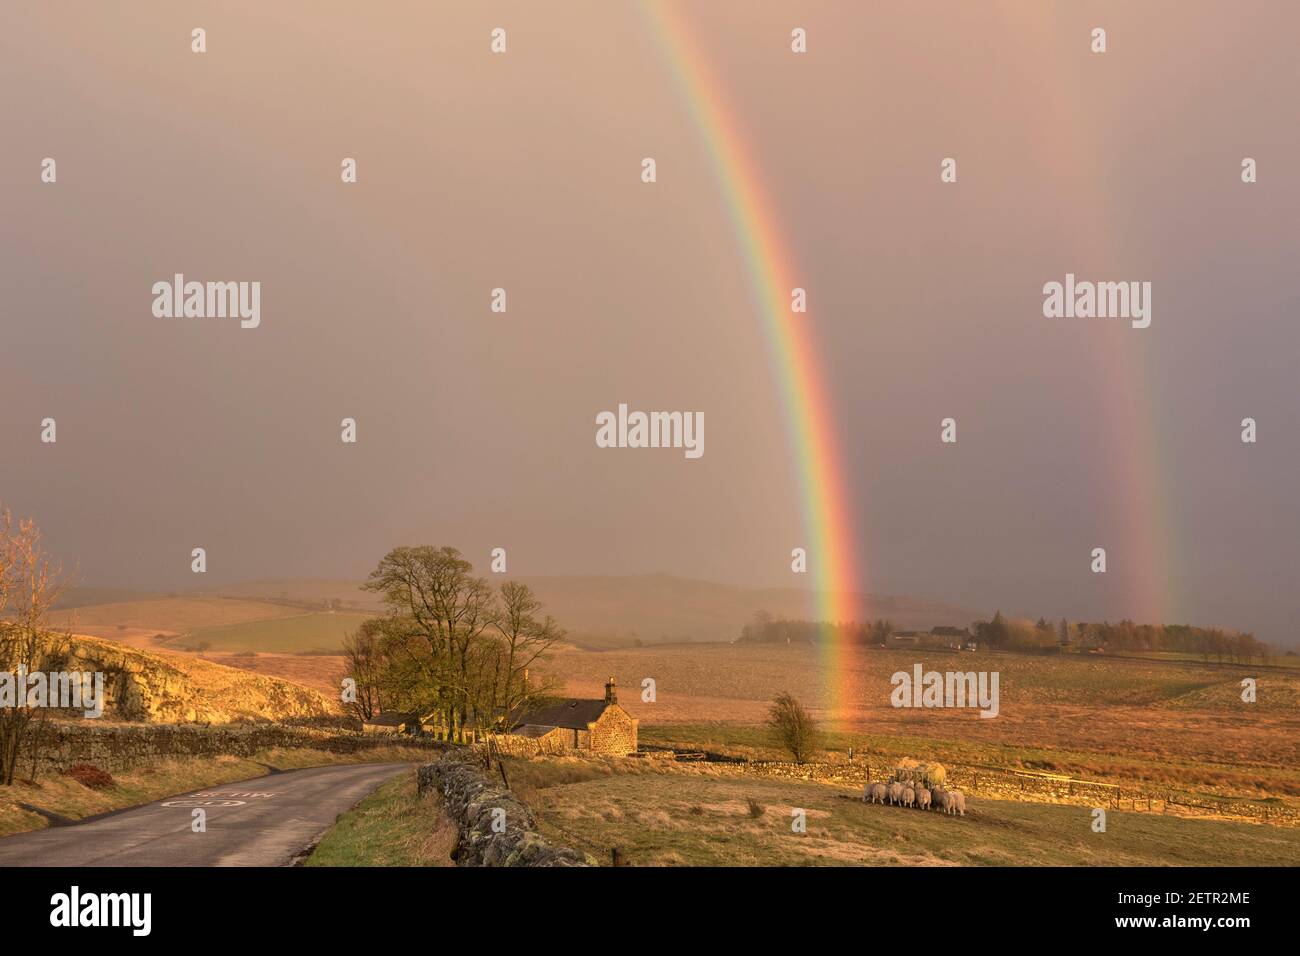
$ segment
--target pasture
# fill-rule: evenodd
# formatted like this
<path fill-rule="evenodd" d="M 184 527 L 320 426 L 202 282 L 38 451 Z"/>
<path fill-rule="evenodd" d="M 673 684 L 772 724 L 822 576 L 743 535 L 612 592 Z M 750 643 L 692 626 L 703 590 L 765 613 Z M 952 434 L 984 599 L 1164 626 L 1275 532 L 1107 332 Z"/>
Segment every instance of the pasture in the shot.
<path fill-rule="evenodd" d="M 262 652 L 276 654 L 337 654 L 346 634 L 355 630 L 367 619 L 367 615 L 343 612 L 331 613 L 321 612 L 228 624 L 223 626 L 198 628 L 177 639 L 176 646 L 183 649 L 235 653 Z"/>
<path fill-rule="evenodd" d="M 843 865 L 1135 865 L 1300 865 L 1300 829 L 1109 810 L 1106 833 L 1093 832 L 1090 808 L 984 799 L 968 796 L 966 817 L 946 816 L 936 812 L 861 803 L 859 791 L 810 781 L 760 778 L 715 766 L 660 765 L 659 761 L 605 761 L 569 759 L 506 762 L 514 786 L 536 814 L 542 834 L 607 860 L 611 847 L 619 847 L 632 865 L 760 866 Z M 805 811 L 806 833 L 792 831 L 794 809 Z"/>
<path fill-rule="evenodd" d="M 919 650 L 860 650 L 844 656 L 841 678 L 846 708 L 832 715 L 823 706 L 828 688 L 821 650 L 807 646 L 721 644 L 664 646 L 596 653 L 576 651 L 557 653 L 543 666 L 575 696 L 600 697 L 606 677 L 617 677 L 622 705 L 642 722 L 642 742 L 763 757 L 777 756 L 762 726 L 770 699 L 786 689 L 806 704 L 825 727 L 825 749 L 842 754 L 847 748 L 884 758 L 903 756 L 1054 772 L 1102 780 L 1132 780 L 1147 788 L 1178 787 L 1186 792 L 1251 797 L 1300 797 L 1300 675 L 1289 671 L 1175 662 Z M 1000 675 L 1000 714 L 984 720 L 971 710 L 893 708 L 890 703 L 891 675 L 920 661 L 930 670 L 997 671 Z M 1247 675 L 1258 679 L 1258 702 L 1242 702 L 1239 681 Z M 643 679 L 654 679 L 655 701 L 640 699 Z"/>
<path fill-rule="evenodd" d="M 159 597 L 145 600 L 88 605 L 51 613 L 50 618 L 52 625 L 77 630 L 117 628 L 170 633 L 183 633 L 200 628 L 206 628 L 301 615 L 301 609 L 257 601 L 211 597 Z"/>

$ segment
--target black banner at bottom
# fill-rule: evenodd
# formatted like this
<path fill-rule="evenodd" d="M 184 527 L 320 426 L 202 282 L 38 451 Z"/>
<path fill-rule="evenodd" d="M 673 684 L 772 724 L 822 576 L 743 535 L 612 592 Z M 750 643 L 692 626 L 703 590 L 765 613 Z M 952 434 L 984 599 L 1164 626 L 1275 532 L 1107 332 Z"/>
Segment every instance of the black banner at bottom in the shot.
<path fill-rule="evenodd" d="M 690 932 L 693 944 L 715 937 L 732 945 L 746 938 L 771 941 L 780 928 L 815 925 L 826 931 L 880 928 L 925 928 L 955 941 L 1020 932 L 1084 941 L 1102 938 L 1185 941 L 1192 936 L 1230 945 L 1256 930 L 1283 932 L 1292 916 L 1282 914 L 1294 871 L 1281 868 L 1225 869 L 1052 868 L 600 869 L 233 869 L 8 869 L 0 873 L 6 934 L 13 941 L 47 933 L 138 942 L 225 944 L 283 938 L 299 943 L 376 943 L 407 938 L 428 920 L 452 919 L 466 932 L 484 932 L 484 943 L 549 931 L 571 916 L 585 935 L 600 929 Z"/>

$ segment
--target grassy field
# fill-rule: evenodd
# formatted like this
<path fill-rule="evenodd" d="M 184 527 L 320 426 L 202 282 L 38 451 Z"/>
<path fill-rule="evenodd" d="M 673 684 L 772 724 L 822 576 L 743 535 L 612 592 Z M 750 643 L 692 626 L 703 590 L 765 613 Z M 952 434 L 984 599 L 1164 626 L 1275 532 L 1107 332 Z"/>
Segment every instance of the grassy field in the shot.
<path fill-rule="evenodd" d="M 442 812 L 436 790 L 421 798 L 417 796 L 415 775 L 414 770 L 384 784 L 352 810 L 342 815 L 303 864 L 314 867 L 349 866 L 400 866 L 415 867 L 454 866 L 450 854 L 456 843 L 456 832 L 452 823 Z"/>
<path fill-rule="evenodd" d="M 9 787 L 0 786 L 0 836 L 47 827 L 47 818 L 18 806 L 20 802 L 72 820 L 146 803 L 175 794 L 266 775 L 271 767 L 282 770 L 356 762 L 413 761 L 428 762 L 429 751 L 397 746 L 371 749 L 357 754 L 337 754 L 315 749 L 270 749 L 246 758 L 226 755 L 159 760 L 113 775 L 112 786 L 94 790 L 61 773 L 42 776 L 36 784 L 20 781 Z"/>
<path fill-rule="evenodd" d="M 207 597 L 163 597 L 146 600 L 90 605 L 57 612 L 51 615 L 51 623 L 61 627 L 115 627 L 181 633 L 200 628 L 206 628 L 301 615 L 301 609 L 257 601 Z"/>
<path fill-rule="evenodd" d="M 515 788 L 534 810 L 544 835 L 608 860 L 610 848 L 618 847 L 633 865 L 1094 865 L 1300 865 L 1300 829 L 1109 811 L 1106 833 L 1093 832 L 1089 808 L 968 798 L 965 818 L 860 802 L 858 792 L 814 782 L 756 778 L 707 767 L 655 769 L 652 761 L 621 761 L 634 768 L 621 772 L 616 761 L 513 761 L 508 765 Z M 805 811 L 806 833 L 792 831 L 794 809 Z"/>
<path fill-rule="evenodd" d="M 621 686 L 620 703 L 641 722 L 642 741 L 771 756 L 770 744 L 761 728 L 771 698 L 788 690 L 810 707 L 826 728 L 825 748 L 843 753 L 850 746 L 862 752 L 1051 771 L 1114 782 L 1122 778 L 1150 787 L 1175 787 L 1243 797 L 1300 796 L 1300 673 L 1179 662 L 906 650 L 869 650 L 843 655 L 835 685 L 846 706 L 835 716 L 823 707 L 829 685 L 820 650 L 805 646 L 680 645 L 596 653 L 573 651 L 554 654 L 543 668 L 561 679 L 573 696 L 600 697 L 606 677 L 613 675 Z M 891 675 L 921 662 L 926 669 L 996 671 L 1000 677 L 1000 714 L 984 720 L 971 710 L 894 708 L 890 705 Z M 1258 678 L 1258 702 L 1246 705 L 1240 698 L 1240 680 L 1248 675 Z M 655 701 L 640 699 L 643 679 L 655 680 Z"/>
<path fill-rule="evenodd" d="M 188 650 L 207 649 L 226 652 L 307 653 L 337 653 L 346 634 L 357 629 L 368 616 L 346 612 L 328 613 L 323 612 L 229 624 L 223 626 L 198 628 L 176 640 L 175 646 Z"/>

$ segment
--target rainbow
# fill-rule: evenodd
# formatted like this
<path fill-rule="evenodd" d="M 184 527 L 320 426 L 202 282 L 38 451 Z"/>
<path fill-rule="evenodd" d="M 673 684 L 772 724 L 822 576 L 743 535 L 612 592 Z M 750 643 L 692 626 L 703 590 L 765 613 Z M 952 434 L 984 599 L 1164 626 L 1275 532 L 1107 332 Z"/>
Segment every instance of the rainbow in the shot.
<path fill-rule="evenodd" d="M 684 18 L 668 3 L 642 4 L 677 86 L 703 141 L 748 273 L 749 284 L 779 388 L 802 501 L 808 568 L 814 587 L 816 620 L 848 623 L 859 615 L 853 595 L 863 589 L 854 543 L 855 523 L 845 486 L 831 409 L 813 339 L 811 314 L 791 311 L 792 289 L 803 285 L 793 256 L 785 243 L 778 219 L 736 112 L 732 109 L 708 59 Z M 856 668 L 851 645 L 827 640 L 822 642 L 825 704 L 831 715 L 840 715 L 854 703 L 849 700 L 850 678 Z"/>
<path fill-rule="evenodd" d="M 1107 549 L 1111 568 L 1108 576 L 1123 614 L 1136 621 L 1173 623 L 1187 611 L 1177 574 L 1181 543 L 1169 467 L 1163 456 L 1162 432 L 1173 425 L 1163 420 L 1162 409 L 1149 383 L 1159 379 L 1143 357 L 1160 333 L 1154 328 L 1135 335 L 1123 327 L 1108 330 L 1106 345 L 1090 354 L 1094 365 L 1091 380 L 1101 385 L 1096 399 L 1100 419 L 1107 423 L 1113 518 L 1120 533 Z M 1026 39 L 1021 48 L 1033 76 L 1056 78 L 1027 88 L 1040 99 L 1048 116 L 1088 116 L 1093 108 L 1085 96 L 1087 85 L 1071 81 L 1070 64 L 1078 62 L 1078 36 L 1060 9 L 1048 4 L 999 9 L 1008 34 L 1019 32 Z M 1093 215 L 1074 222 L 1076 247 L 1071 261 L 1106 262 L 1136 258 L 1124 249 L 1125 233 L 1115 225 L 1114 201 L 1103 185 L 1109 176 L 1099 152 L 1077 134 L 1063 137 L 1043 128 L 1034 159 L 1075 184 L 1087 184 Z M 1098 61 L 1083 57 L 1089 67 Z"/>

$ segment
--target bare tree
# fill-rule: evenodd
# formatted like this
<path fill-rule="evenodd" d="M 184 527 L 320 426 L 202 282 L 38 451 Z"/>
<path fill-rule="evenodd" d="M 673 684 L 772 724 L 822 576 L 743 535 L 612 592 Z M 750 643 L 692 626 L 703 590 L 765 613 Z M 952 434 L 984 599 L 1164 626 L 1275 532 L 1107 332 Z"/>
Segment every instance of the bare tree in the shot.
<path fill-rule="evenodd" d="M 540 616 L 543 606 L 528 586 L 518 582 L 506 582 L 501 586 L 499 605 L 493 623 L 500 644 L 492 677 L 492 715 L 502 717 L 507 725 L 540 696 L 545 696 L 553 689 L 552 685 L 529 678 L 529 669 L 564 636 L 564 632 L 549 615 L 544 618 Z"/>
<path fill-rule="evenodd" d="M 769 709 L 767 724 L 779 744 L 790 753 L 796 762 L 801 764 L 807 761 L 817 747 L 819 732 L 813 718 L 791 694 L 784 692 L 774 699 Z"/>
<path fill-rule="evenodd" d="M 0 672 L 9 675 L 13 690 L 12 699 L 0 704 L 0 785 L 12 785 L 19 755 L 25 747 L 33 762 L 33 776 L 39 755 L 38 743 L 40 726 L 46 718 L 48 708 L 36 706 L 29 697 L 26 678 L 29 674 L 54 670 L 67 653 L 67 642 L 48 628 L 46 618 L 61 589 L 61 570 L 44 551 L 39 530 L 30 518 L 15 522 L 8 509 L 0 509 Z"/>
<path fill-rule="evenodd" d="M 346 709 L 364 722 L 383 709 L 382 681 L 384 668 L 384 657 L 381 645 L 381 622 L 373 619 L 364 622 L 357 631 L 346 633 L 342 645 L 345 662 L 345 675 L 355 682 L 356 697 L 354 701 L 346 705 Z"/>

